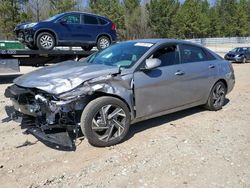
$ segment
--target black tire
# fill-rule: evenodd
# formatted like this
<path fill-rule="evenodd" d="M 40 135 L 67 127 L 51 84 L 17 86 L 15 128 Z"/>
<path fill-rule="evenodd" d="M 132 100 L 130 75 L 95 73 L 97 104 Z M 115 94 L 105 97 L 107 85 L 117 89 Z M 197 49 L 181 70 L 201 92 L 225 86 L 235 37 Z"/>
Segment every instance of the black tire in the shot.
<path fill-rule="evenodd" d="M 53 50 L 53 49 L 55 46 L 55 38 L 51 33 L 45 32 L 40 33 L 37 37 L 37 45 L 40 50 Z"/>
<path fill-rule="evenodd" d="M 97 48 L 98 50 L 102 50 L 110 46 L 111 45 L 111 41 L 110 41 L 109 37 L 105 36 L 102 36 L 98 38 L 97 44 Z"/>
<path fill-rule="evenodd" d="M 94 46 L 81 46 L 81 48 L 85 51 L 91 51 L 93 47 Z"/>
<path fill-rule="evenodd" d="M 213 87 L 211 91 L 208 99 L 206 105 L 205 103 L 205 108 L 212 111 L 216 111 L 221 110 L 225 102 L 226 91 L 226 87 L 224 83 L 220 81 L 213 86 Z"/>
<path fill-rule="evenodd" d="M 35 45 L 27 44 L 26 46 L 31 50 L 38 50 L 38 47 Z"/>
<path fill-rule="evenodd" d="M 126 104 L 117 98 L 104 96 L 96 99 L 88 103 L 83 112 L 81 118 L 81 128 L 83 133 L 91 145 L 99 147 L 106 147 L 114 145 L 119 143 L 123 140 L 127 133 L 129 129 L 130 125 L 130 113 L 128 108 Z M 107 118 L 116 110 L 116 106 L 118 109 L 122 109 L 122 115 L 126 115 L 119 118 L 124 117 L 123 122 L 123 129 L 117 129 L 117 124 L 113 122 L 118 122 L 118 114 L 110 119 Z M 103 120 L 101 117 L 96 122 L 96 117 L 98 116 L 99 112 L 105 110 L 107 119 L 105 120 L 107 123 L 106 125 L 100 126 Z M 115 134 L 111 137 L 105 135 L 111 132 Z M 94 131 L 94 128 L 102 128 L 102 130 L 98 130 Z M 111 109 L 114 108 L 114 111 Z M 110 107 L 108 108 L 108 106 L 112 106 Z M 110 110 L 110 114 L 108 114 L 109 112 Z M 107 107 L 108 110 L 106 111 Z"/>

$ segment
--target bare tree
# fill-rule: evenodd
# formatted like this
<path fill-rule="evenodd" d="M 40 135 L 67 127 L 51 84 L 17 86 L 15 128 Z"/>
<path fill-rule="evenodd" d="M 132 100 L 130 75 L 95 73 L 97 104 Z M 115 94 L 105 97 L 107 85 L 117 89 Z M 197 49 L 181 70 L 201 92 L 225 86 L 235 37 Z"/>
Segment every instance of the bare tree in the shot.
<path fill-rule="evenodd" d="M 49 7 L 49 3 L 48 0 L 30 0 L 29 3 L 29 8 L 32 12 L 33 15 L 33 19 L 38 22 L 43 19 L 48 17 L 49 15 L 49 9 L 48 11 Z"/>

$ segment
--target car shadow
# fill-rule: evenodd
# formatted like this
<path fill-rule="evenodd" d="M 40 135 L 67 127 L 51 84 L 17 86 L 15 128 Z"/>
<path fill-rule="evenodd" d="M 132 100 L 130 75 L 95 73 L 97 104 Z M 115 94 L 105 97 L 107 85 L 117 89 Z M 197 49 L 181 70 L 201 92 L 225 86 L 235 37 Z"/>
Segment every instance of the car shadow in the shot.
<path fill-rule="evenodd" d="M 161 116 L 151 119 L 136 123 L 131 125 L 130 129 L 124 141 L 126 141 L 133 137 L 136 134 L 144 131 L 148 129 L 154 128 L 160 126 L 162 126 L 167 123 L 170 123 L 176 120 L 184 118 L 188 116 L 196 114 L 204 111 L 208 111 L 208 110 L 201 106 L 197 106 L 199 107 L 195 107 L 184 110 L 169 114 Z M 227 97 L 225 100 L 224 106 L 226 106 L 230 101 Z M 169 126 L 170 124 L 169 125 L 165 125 L 165 126 Z"/>
<path fill-rule="evenodd" d="M 13 80 L 22 75 L 23 74 L 15 74 L 13 75 L 1 75 L 0 78 L 0 84 L 9 84 L 13 82 Z"/>
<path fill-rule="evenodd" d="M 50 148 L 62 151 L 75 151 L 76 147 L 75 142 L 72 140 L 79 139 L 80 143 L 84 140 L 84 136 L 80 129 L 78 134 L 70 133 L 65 135 L 65 131 L 51 130 L 52 138 L 46 138 L 41 134 L 33 134 L 38 130 L 28 131 L 31 127 L 34 127 L 34 123 L 35 119 L 33 119 L 29 116 L 24 116 L 23 118 L 19 118 L 14 121 L 18 123 L 22 130 L 26 130 L 22 133 L 27 134 L 31 134 L 37 138 L 37 140 L 41 142 Z M 199 107 L 195 107 L 177 112 L 147 120 L 131 125 L 128 133 L 123 142 L 128 140 L 132 138 L 136 134 L 146 130 L 160 126 L 162 126 L 167 123 L 171 123 L 173 121 L 184 118 L 188 116 L 196 114 L 207 110 L 201 106 L 197 106 Z M 12 120 L 11 115 L 15 111 L 12 106 L 6 106 L 5 109 L 7 116 L 6 118 L 2 119 L 2 123 L 8 122 Z M 227 97 L 225 100 L 224 106 L 226 106 L 230 101 Z M 22 147 L 29 146 L 31 143 L 26 143 L 23 145 L 18 147 Z M 55 139 L 60 141 L 60 145 L 58 142 L 55 142 Z M 175 126 L 173 123 L 169 125 Z"/>

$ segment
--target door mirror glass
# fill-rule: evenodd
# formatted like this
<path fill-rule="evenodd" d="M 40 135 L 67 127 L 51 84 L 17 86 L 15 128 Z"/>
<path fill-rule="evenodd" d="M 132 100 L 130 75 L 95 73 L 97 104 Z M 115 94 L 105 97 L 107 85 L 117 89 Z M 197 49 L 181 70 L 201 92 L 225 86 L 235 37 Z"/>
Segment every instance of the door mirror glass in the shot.
<path fill-rule="evenodd" d="M 157 58 L 149 58 L 151 59 L 146 59 L 146 63 L 145 68 L 146 70 L 150 70 L 158 67 L 161 65 L 161 60 Z"/>

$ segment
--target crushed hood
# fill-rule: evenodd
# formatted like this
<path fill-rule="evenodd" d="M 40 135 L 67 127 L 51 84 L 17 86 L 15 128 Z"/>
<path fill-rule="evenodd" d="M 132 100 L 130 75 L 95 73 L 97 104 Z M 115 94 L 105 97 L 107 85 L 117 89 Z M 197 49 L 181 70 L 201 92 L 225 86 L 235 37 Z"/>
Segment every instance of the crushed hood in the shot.
<path fill-rule="evenodd" d="M 67 61 L 62 63 L 58 64 L 39 69 L 19 77 L 14 80 L 14 83 L 19 86 L 29 88 L 35 88 L 40 89 L 49 93 L 57 95 L 58 94 L 69 91 L 73 89 L 81 84 L 86 81 L 97 77 L 111 74 L 115 74 L 119 73 L 119 67 L 110 66 L 99 64 L 86 64 L 73 61 Z"/>

